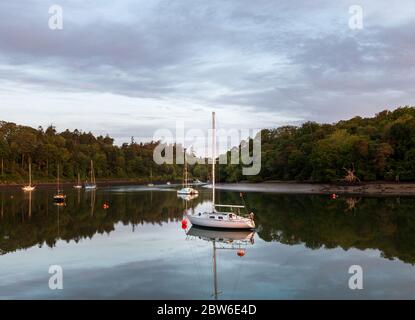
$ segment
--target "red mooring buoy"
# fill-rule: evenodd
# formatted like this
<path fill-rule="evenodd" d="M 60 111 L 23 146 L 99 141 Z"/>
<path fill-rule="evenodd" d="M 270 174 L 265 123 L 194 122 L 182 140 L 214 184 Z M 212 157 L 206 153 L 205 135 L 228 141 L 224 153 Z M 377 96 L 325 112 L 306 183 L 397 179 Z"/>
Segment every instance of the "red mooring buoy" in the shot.
<path fill-rule="evenodd" d="M 238 250 L 237 253 L 238 256 L 241 257 L 245 256 L 245 251 L 243 250 Z"/>
<path fill-rule="evenodd" d="M 108 203 L 104 203 L 102 207 L 103 207 L 104 210 L 109 209 L 109 207 L 110 207 Z"/>
<path fill-rule="evenodd" d="M 332 199 L 336 199 L 337 197 L 337 196 L 334 192 L 331 196 Z"/>

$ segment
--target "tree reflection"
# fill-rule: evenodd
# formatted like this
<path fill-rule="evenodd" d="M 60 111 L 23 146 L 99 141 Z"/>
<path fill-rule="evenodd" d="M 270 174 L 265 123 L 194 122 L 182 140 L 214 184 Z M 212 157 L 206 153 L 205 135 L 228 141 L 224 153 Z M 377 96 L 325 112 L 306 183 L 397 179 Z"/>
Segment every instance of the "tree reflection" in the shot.
<path fill-rule="evenodd" d="M 334 200 L 327 196 L 315 195 L 288 195 L 249 193 L 247 197 L 248 209 L 255 212 L 258 236 L 265 241 L 275 241 L 288 245 L 303 244 L 310 249 L 335 248 L 379 249 L 383 257 L 390 259 L 398 259 L 411 264 L 415 263 L 415 216 L 412 211 L 415 206 L 415 199 L 411 198 L 361 198 L 341 197 Z M 96 234 L 110 233 L 114 230 L 116 224 L 131 225 L 133 230 L 139 231 L 138 226 L 145 224 L 161 224 L 173 221 L 178 223 L 182 218 L 185 207 L 183 201 L 177 198 L 176 192 L 161 191 L 145 192 L 117 192 L 97 191 L 95 195 L 77 191 L 68 194 L 66 207 L 59 208 L 59 225 L 57 210 L 50 209 L 51 197 L 48 191 L 38 190 L 32 197 L 30 202 L 22 193 L 1 192 L 0 253 L 4 254 L 37 245 L 54 247 L 58 240 L 78 242 L 82 239 L 91 238 Z M 240 199 L 238 192 L 222 192 L 220 200 L 224 203 L 237 203 Z M 198 198 L 188 202 L 187 209 L 192 210 L 199 204 L 210 200 L 210 194 L 202 192 Z M 103 202 L 109 204 L 108 210 L 102 207 Z"/>

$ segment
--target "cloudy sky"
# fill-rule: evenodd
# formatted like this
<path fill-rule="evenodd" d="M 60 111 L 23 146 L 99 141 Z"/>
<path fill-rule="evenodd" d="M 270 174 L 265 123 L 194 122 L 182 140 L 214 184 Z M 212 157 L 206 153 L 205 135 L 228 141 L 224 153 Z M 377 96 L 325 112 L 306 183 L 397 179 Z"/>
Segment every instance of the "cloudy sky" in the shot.
<path fill-rule="evenodd" d="M 0 119 L 33 126 L 55 124 L 59 130 L 76 128 L 100 134 L 111 134 L 118 143 L 129 140 L 132 135 L 138 140 L 149 140 L 157 128 L 174 128 L 176 120 L 184 121 L 188 128 L 207 128 L 210 124 L 210 111 L 216 110 L 221 128 L 260 128 L 299 123 L 309 120 L 332 122 L 357 115 L 370 116 L 381 110 L 415 103 L 415 1 L 403 0 L 393 4 L 385 0 L 336 1 L 328 0 L 232 0 L 65 0 L 42 1 L 20 0 L 0 2 Z M 49 25 L 49 7 L 55 3 L 63 8 L 63 30 L 50 30 Z M 357 4 L 363 8 L 363 30 L 349 29 L 349 7 Z"/>

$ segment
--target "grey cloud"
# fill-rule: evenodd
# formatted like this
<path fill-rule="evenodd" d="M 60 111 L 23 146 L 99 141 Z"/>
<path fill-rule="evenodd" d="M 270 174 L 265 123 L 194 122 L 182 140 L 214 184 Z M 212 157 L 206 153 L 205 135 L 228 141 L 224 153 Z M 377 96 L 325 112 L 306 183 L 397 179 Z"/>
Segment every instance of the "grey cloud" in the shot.
<path fill-rule="evenodd" d="M 21 3 L 0 3 L 0 80 L 40 86 L 45 89 L 81 92 L 115 93 L 131 97 L 166 99 L 171 98 L 193 102 L 197 106 L 225 108 L 241 108 L 308 120 L 331 121 L 357 114 L 367 114 L 388 107 L 412 103 L 415 93 L 413 87 L 415 58 L 414 19 L 384 24 L 381 16 L 372 15 L 364 30 L 352 31 L 347 28 L 348 6 L 327 1 L 313 1 L 297 0 L 289 2 L 265 0 L 253 1 L 162 1 L 146 2 L 126 1 L 114 3 L 110 1 L 93 2 L 75 1 L 63 3 L 65 22 L 63 31 L 52 31 L 47 28 L 47 5 L 34 0 Z M 366 5 L 370 9 L 376 8 L 378 2 L 368 1 Z M 410 9 L 411 1 L 402 1 Z"/>

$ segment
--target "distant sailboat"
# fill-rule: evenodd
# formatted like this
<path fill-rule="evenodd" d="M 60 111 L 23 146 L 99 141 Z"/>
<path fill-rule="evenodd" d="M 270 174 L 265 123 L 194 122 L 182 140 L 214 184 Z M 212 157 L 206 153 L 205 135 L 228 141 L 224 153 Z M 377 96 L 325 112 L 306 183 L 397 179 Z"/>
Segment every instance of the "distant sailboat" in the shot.
<path fill-rule="evenodd" d="M 240 209 L 246 208 L 244 206 L 236 205 L 221 205 L 215 203 L 215 173 L 216 151 L 216 139 L 215 116 L 214 111 L 212 114 L 212 209 L 211 211 L 188 214 L 187 217 L 193 225 L 204 227 L 218 228 L 239 229 L 255 229 L 254 214 L 250 212 L 249 217 L 243 217 L 239 215 Z M 231 208 L 231 210 L 237 212 L 221 212 L 216 210 L 216 207 L 222 207 Z"/>
<path fill-rule="evenodd" d="M 184 171 L 183 184 L 181 189 L 177 191 L 177 194 L 180 195 L 197 195 L 198 193 L 199 192 L 195 189 L 189 186 L 188 179 L 188 174 L 186 156 L 186 149 L 184 149 Z"/>
<path fill-rule="evenodd" d="M 77 184 L 73 186 L 75 189 L 82 189 L 82 186 L 80 178 L 80 174 L 78 171 L 78 177 Z"/>
<path fill-rule="evenodd" d="M 90 174 L 91 182 L 90 184 L 87 180 L 85 183 L 85 190 L 93 190 L 97 188 L 95 177 L 94 169 L 93 165 L 93 161 L 91 159 L 91 167 Z"/>
<path fill-rule="evenodd" d="M 23 187 L 22 190 L 26 192 L 28 192 L 32 191 L 37 187 L 33 186 L 32 185 L 32 176 L 31 167 L 31 163 L 29 163 L 29 184 Z"/>
<path fill-rule="evenodd" d="M 57 174 L 57 194 L 55 194 L 53 198 L 55 203 L 61 203 L 65 202 L 66 198 L 66 197 L 65 193 L 64 195 L 61 189 L 60 191 L 60 174 L 59 165 L 58 163 Z"/>
<path fill-rule="evenodd" d="M 153 181 L 152 173 L 152 169 L 150 169 L 150 183 L 148 183 L 149 188 L 150 187 L 153 187 L 154 186 Z"/>

